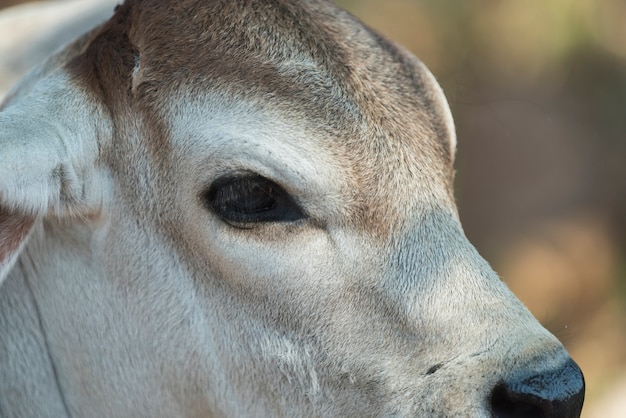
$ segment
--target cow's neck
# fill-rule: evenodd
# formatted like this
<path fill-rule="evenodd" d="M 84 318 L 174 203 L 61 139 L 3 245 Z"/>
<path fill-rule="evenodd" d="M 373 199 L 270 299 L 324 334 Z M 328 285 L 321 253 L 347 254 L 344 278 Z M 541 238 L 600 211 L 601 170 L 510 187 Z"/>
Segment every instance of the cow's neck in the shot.
<path fill-rule="evenodd" d="M 23 261 L 19 259 L 0 290 L 0 333 L 5 344 L 0 344 L 0 356 L 3 366 L 0 370 L 0 392 L 9 396 L 1 396 L 0 416 L 48 416 L 69 417 L 63 393 L 60 387 L 54 360 L 49 350 L 48 338 L 42 323 L 41 312 L 32 290 L 32 284 L 26 273 Z M 37 393 L 37 402 L 33 402 L 29 395 Z"/>
<path fill-rule="evenodd" d="M 0 332 L 5 338 L 1 341 L 10 342 L 5 346 L 0 346 L 0 358 L 8 367 L 0 368 L 0 392 L 14 393 L 14 396 L 0 397 L 11 403 L 0 405 L 2 416 L 70 416 L 64 394 L 64 380 L 59 368 L 59 360 L 55 354 L 59 348 L 58 329 L 50 327 L 65 323 L 59 319 L 76 313 L 73 307 L 80 305 L 80 292 L 74 292 L 72 283 L 96 281 L 98 276 L 90 244 L 92 232 L 83 222 L 77 224 L 77 228 L 68 228 L 67 224 L 62 226 L 55 221 L 51 222 L 40 220 L 34 226 L 27 244 L 0 290 Z M 41 402 L 33 403 L 25 394 L 42 393 Z"/>

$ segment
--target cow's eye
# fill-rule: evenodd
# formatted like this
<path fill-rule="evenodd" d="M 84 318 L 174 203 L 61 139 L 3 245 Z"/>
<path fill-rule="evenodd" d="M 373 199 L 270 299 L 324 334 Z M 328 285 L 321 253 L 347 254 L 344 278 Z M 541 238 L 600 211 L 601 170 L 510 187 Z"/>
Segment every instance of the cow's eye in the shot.
<path fill-rule="evenodd" d="M 244 226 L 251 223 L 272 222 L 292 222 L 305 217 L 288 193 L 275 183 L 259 175 L 245 175 L 243 176 L 222 178 L 213 183 L 205 196 L 206 205 L 226 222 L 234 226 Z"/>

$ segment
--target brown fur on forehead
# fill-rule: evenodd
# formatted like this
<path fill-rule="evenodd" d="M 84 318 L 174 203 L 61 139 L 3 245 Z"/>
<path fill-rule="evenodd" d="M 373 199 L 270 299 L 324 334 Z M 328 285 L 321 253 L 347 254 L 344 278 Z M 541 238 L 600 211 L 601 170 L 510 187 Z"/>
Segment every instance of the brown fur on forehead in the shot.
<path fill-rule="evenodd" d="M 343 115 L 351 110 L 348 98 L 340 95 L 346 90 L 342 82 L 351 69 L 345 65 L 344 48 L 329 35 L 330 29 L 323 26 L 337 19 L 331 15 L 336 10 L 326 3 L 313 1 L 301 2 L 273 0 L 232 1 L 216 0 L 210 1 L 184 0 L 177 2 L 136 2 L 135 8 L 139 9 L 137 22 L 129 28 L 130 39 L 140 51 L 139 66 L 135 82 L 138 93 L 147 99 L 158 97 L 163 91 L 196 92 L 211 90 L 238 96 L 245 92 L 247 97 L 265 103 L 282 104 L 286 101 L 297 102 L 314 118 L 331 114 Z"/>
<path fill-rule="evenodd" d="M 157 162 L 165 163 L 170 145 L 163 120 L 173 97 L 200 96 L 209 92 L 245 100 L 331 134 L 334 148 L 342 151 L 351 162 L 358 189 L 380 189 L 380 193 L 406 193 L 403 177 L 424 175 L 438 178 L 449 186 L 451 175 L 449 134 L 431 82 L 416 59 L 364 26 L 352 16 L 326 1 L 250 0 L 126 0 L 93 43 L 82 62 L 97 69 L 97 76 L 86 81 L 103 95 L 114 118 L 128 113 L 129 106 L 141 112 L 147 139 L 146 148 Z M 361 201 L 356 209 L 371 223 L 386 223 L 381 219 L 391 217 L 392 208 Z M 372 200 L 385 201 L 389 196 L 370 196 Z"/>
<path fill-rule="evenodd" d="M 354 18 L 327 1 L 243 0 L 217 0 L 209 1 L 185 0 L 174 2 L 136 0 L 136 22 L 129 27 L 129 38 L 139 52 L 139 65 L 134 82 L 137 93 L 153 103 L 168 92 L 200 92 L 204 89 L 242 95 L 259 103 L 306 116 L 317 124 L 321 121 L 335 129 L 342 128 L 351 132 L 359 123 L 377 124 L 388 121 L 382 128 L 387 130 L 401 123 L 409 135 L 392 135 L 392 140 L 415 139 L 409 127 L 416 126 L 424 135 L 446 137 L 442 119 L 433 106 L 428 83 L 414 61 L 396 47 L 362 25 Z M 447 143 L 440 152 L 446 158 L 450 155 Z"/>
<path fill-rule="evenodd" d="M 268 107 L 301 123 L 309 123 L 313 130 L 325 130 L 352 164 L 356 192 L 354 209 L 361 224 L 391 227 L 390 219 L 398 219 L 398 202 L 389 202 L 389 196 L 407 194 L 407 185 L 416 184 L 403 177 L 428 177 L 425 187 L 451 188 L 452 171 L 449 132 L 431 81 L 415 58 L 358 22 L 355 18 L 326 1 L 240 0 L 198 2 L 188 0 L 177 3 L 167 14 L 148 8 L 141 12 L 140 21 L 151 24 L 133 27 L 130 37 L 141 53 L 136 89 L 144 100 L 157 103 L 165 90 L 168 94 L 202 94 L 207 90 L 254 102 L 260 107 Z M 433 178 L 441 181 L 434 185 Z"/>
<path fill-rule="evenodd" d="M 327 1 L 243 0 L 209 1 L 185 0 L 177 3 L 166 13 L 153 2 L 142 10 L 138 24 L 133 27 L 130 37 L 140 52 L 139 90 L 153 98 L 163 89 L 183 91 L 206 87 L 214 90 L 229 91 L 238 96 L 245 93 L 247 100 L 256 98 L 259 102 L 306 115 L 317 123 L 322 122 L 336 128 L 342 125 L 350 130 L 356 124 L 363 121 L 374 124 L 387 120 L 392 122 L 386 128 L 404 121 L 406 129 L 417 124 L 433 136 L 441 136 L 443 140 L 438 144 L 445 159 L 451 155 L 442 116 L 433 104 L 431 88 L 413 59 L 395 46 L 364 26 L 352 16 Z"/>
<path fill-rule="evenodd" d="M 200 93 L 207 90 L 245 94 L 246 98 L 297 112 L 317 120 L 322 119 L 334 128 L 343 127 L 349 130 L 364 122 L 390 132 L 390 140 L 411 142 L 416 135 L 448 140 L 442 116 L 433 102 L 432 87 L 413 58 L 358 22 L 355 18 L 326 1 L 250 0 L 127 0 L 101 31 L 84 58 L 78 75 L 93 74 L 86 84 L 97 88 L 109 107 L 113 107 L 129 93 L 153 105 L 167 101 L 171 94 Z M 440 153 L 446 159 L 449 155 L 448 144 L 442 144 Z M 403 135 L 394 135 L 393 128 L 403 124 Z M 90 63 L 93 71 L 84 71 Z"/>

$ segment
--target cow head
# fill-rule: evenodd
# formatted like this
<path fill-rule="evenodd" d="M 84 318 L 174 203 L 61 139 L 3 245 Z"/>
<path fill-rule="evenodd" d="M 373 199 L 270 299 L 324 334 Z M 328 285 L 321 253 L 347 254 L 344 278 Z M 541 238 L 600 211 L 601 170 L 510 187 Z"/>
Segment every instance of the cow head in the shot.
<path fill-rule="evenodd" d="M 519 416 L 574 417 L 580 413 L 584 390 L 582 375 L 557 339 L 541 327 L 464 237 L 453 198 L 454 125 L 444 95 L 429 71 L 413 56 L 326 1 L 126 1 L 110 20 L 66 49 L 12 96 L 0 114 L 0 260 L 6 281 L 27 283 L 37 310 L 58 387 L 68 414 L 79 416 Z M 19 405 L 10 395 L 0 391 L 0 404 Z M 4 337 L 3 345 L 17 348 L 26 343 Z M 13 357 L 26 356 L 27 350 L 14 350 Z"/>

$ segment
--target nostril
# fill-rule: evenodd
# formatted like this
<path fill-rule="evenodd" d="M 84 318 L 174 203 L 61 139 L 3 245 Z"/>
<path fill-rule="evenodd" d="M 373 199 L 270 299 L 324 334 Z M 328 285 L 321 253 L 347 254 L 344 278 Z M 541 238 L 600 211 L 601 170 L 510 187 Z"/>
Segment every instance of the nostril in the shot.
<path fill-rule="evenodd" d="M 561 368 L 550 370 L 536 374 L 512 379 L 499 383 L 492 392 L 491 400 L 492 415 L 497 418 L 520 418 L 524 417 L 543 418 L 575 418 L 580 416 L 584 399 L 584 392 L 585 388 L 583 375 L 576 363 L 569 359 Z"/>
<path fill-rule="evenodd" d="M 541 408 L 533 403 L 512 395 L 507 387 L 503 382 L 494 388 L 491 399 L 492 415 L 497 418 L 520 418 L 524 417 L 545 418 L 545 416 L 541 410 Z"/>

